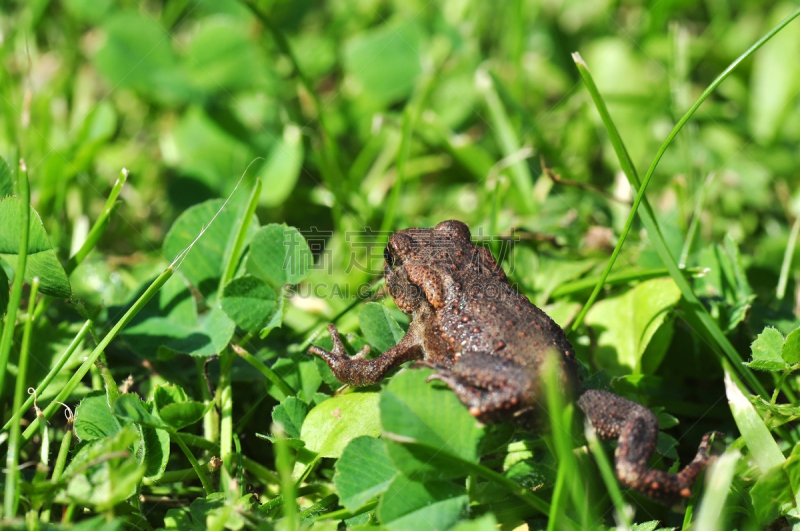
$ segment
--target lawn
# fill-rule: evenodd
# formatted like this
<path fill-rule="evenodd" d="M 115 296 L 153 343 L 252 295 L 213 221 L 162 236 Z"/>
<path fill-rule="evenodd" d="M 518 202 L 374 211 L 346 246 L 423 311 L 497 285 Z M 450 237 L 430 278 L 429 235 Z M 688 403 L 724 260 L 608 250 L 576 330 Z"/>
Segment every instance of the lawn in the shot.
<path fill-rule="evenodd" d="M 800 249 L 800 19 L 800 10 L 789 1 L 441 1 L 87 0 L 0 1 L 0 446 L 4 456 L 0 529 L 255 529 L 522 530 L 800 529 Z M 560 396 L 555 373 L 541 367 L 551 429 L 529 430 L 510 422 L 479 423 L 446 385 L 428 381 L 431 369 L 401 367 L 378 385 L 344 386 L 308 347 L 333 348 L 326 326 L 335 323 L 350 354 L 368 344 L 373 356 L 390 350 L 404 335 L 411 319 L 396 306 L 384 282 L 384 250 L 392 232 L 453 219 L 468 224 L 475 244 L 488 248 L 516 288 L 562 326 L 578 357 L 583 389 L 608 389 L 647 407 L 659 417 L 658 447 L 649 467 L 676 472 L 691 462 L 704 433 L 717 431 L 713 463 L 680 506 L 668 506 L 621 485 L 614 476 L 614 442 L 598 441 L 569 397 Z"/>

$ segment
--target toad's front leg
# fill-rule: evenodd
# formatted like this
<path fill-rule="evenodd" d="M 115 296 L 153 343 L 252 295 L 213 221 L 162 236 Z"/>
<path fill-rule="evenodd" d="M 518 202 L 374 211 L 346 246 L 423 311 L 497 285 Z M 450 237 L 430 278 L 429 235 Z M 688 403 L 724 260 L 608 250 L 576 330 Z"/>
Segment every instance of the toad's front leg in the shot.
<path fill-rule="evenodd" d="M 333 348 L 331 352 L 312 345 L 307 351 L 322 358 L 328 365 L 334 374 L 341 382 L 356 386 L 364 386 L 378 383 L 383 380 L 387 373 L 406 361 L 421 359 L 423 355 L 423 350 L 412 327 L 398 344 L 374 359 L 365 358 L 370 349 L 366 344 L 355 356 L 350 357 L 346 352 L 335 324 L 329 324 L 328 329 L 333 342 Z"/>

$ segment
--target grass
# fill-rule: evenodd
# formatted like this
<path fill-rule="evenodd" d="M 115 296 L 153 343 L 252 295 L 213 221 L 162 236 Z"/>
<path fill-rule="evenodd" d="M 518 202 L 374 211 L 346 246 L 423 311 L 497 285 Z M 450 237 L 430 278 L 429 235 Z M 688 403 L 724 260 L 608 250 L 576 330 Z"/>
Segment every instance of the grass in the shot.
<path fill-rule="evenodd" d="M 136 4 L 66 0 L 59 2 L 10 2 L 0 18 L 2 77 L 0 85 L 0 265 L 0 398 L 0 443 L 6 446 L 3 529 L 120 528 L 264 528 L 515 529 L 761 529 L 770 524 L 795 523 L 800 455 L 796 371 L 800 363 L 796 252 L 800 73 L 796 67 L 800 11 L 784 3 L 711 2 L 701 5 L 440 2 L 435 5 L 378 3 L 152 2 Z M 425 382 L 425 371 L 400 371 L 379 386 L 344 390 L 323 363 L 305 354 L 311 343 L 330 348 L 325 326 L 335 322 L 353 353 L 368 343 L 378 353 L 397 343 L 408 324 L 382 286 L 382 250 L 391 230 L 430 226 L 453 217 L 467 222 L 477 240 L 491 249 L 518 288 L 564 326 L 583 366 L 585 387 L 608 387 L 659 412 L 663 432 L 651 467 L 678 468 L 690 461 L 703 432 L 722 431 L 729 445 L 681 513 L 620 488 L 613 475 L 612 447 L 571 428 L 582 421 L 553 385 L 547 385 L 552 431 L 529 433 L 508 424 L 479 426 L 449 390 Z M 55 414 L 66 405 L 75 413 L 66 424 Z"/>

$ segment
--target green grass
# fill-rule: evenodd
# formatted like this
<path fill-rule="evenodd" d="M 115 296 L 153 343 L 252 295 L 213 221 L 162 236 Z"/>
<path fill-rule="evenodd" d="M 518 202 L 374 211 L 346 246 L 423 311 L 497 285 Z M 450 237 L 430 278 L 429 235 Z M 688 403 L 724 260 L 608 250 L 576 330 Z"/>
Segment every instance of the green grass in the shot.
<path fill-rule="evenodd" d="M 5 3 L 0 21 L 0 157 L 0 443 L 7 454 L 1 527 L 12 529 L 311 528 L 502 529 L 760 529 L 781 518 L 794 525 L 798 514 L 800 321 L 797 317 L 800 84 L 800 9 L 776 2 L 624 3 L 451 1 L 270 3 L 255 0 L 136 2 L 40 0 Z M 657 411 L 663 429 L 651 466 L 675 469 L 689 463 L 704 432 L 722 431 L 728 447 L 680 513 L 620 487 L 613 475 L 613 446 L 582 435 L 580 414 L 548 384 L 553 430 L 531 434 L 507 424 L 479 426 L 448 389 L 427 382 L 425 370 L 399 372 L 378 386 L 343 390 L 327 366 L 305 353 L 311 343 L 330 348 L 325 326 L 335 321 L 352 353 L 368 343 L 376 354 L 397 343 L 408 324 L 382 286 L 382 250 L 390 231 L 456 218 L 494 252 L 517 287 L 565 328 L 585 369 L 585 386 L 610 388 Z"/>

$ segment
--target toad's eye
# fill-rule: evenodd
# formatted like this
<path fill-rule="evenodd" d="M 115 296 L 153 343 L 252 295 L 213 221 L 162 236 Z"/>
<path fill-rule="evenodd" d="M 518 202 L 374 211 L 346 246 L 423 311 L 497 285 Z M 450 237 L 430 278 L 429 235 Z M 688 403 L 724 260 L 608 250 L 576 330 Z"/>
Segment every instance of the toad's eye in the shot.
<path fill-rule="evenodd" d="M 388 246 L 384 249 L 384 258 L 387 264 L 391 267 L 393 267 L 395 262 L 394 257 L 390 250 Z"/>

